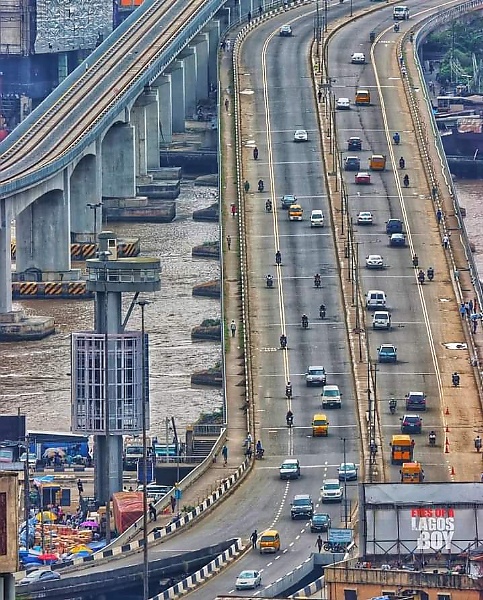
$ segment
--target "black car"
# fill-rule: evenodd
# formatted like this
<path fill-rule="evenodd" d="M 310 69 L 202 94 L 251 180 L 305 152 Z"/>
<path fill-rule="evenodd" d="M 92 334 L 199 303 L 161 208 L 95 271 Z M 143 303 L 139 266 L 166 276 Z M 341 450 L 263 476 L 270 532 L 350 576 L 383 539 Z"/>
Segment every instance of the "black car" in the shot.
<path fill-rule="evenodd" d="M 392 233 L 389 240 L 389 245 L 393 247 L 405 247 L 406 245 L 406 239 L 403 233 Z"/>
<path fill-rule="evenodd" d="M 347 156 L 344 160 L 344 170 L 347 171 L 359 171 L 360 169 L 360 158 L 356 156 Z"/>
<path fill-rule="evenodd" d="M 313 515 L 314 508 L 312 500 L 310 495 L 306 494 L 295 495 L 291 504 L 291 519 L 302 518 L 311 518 Z"/>
<path fill-rule="evenodd" d="M 361 151 L 362 149 L 362 140 L 358 137 L 350 137 L 347 142 L 347 150 L 350 151 Z"/>
<path fill-rule="evenodd" d="M 401 433 L 406 434 L 421 433 L 422 429 L 422 420 L 420 416 L 416 414 L 406 414 L 401 419 Z"/>
<path fill-rule="evenodd" d="M 295 195 L 289 194 L 290 195 L 286 195 L 282 196 L 281 201 L 281 205 L 282 209 L 288 210 L 292 204 L 297 204 L 297 199 Z"/>
<path fill-rule="evenodd" d="M 314 513 L 311 520 L 310 528 L 312 533 L 317 532 L 326 532 L 331 526 L 331 519 L 328 513 Z"/>

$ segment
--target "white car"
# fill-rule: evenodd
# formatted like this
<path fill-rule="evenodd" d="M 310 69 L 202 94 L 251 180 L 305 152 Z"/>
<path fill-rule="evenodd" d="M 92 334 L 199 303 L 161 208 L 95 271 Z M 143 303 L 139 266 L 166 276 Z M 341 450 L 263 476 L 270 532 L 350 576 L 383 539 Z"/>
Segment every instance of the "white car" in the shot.
<path fill-rule="evenodd" d="M 339 98 L 336 103 L 336 108 L 339 110 L 349 110 L 350 108 L 350 102 L 349 98 Z"/>
<path fill-rule="evenodd" d="M 48 581 L 59 580 L 61 577 L 57 571 L 53 571 L 45 569 L 40 569 L 31 572 L 25 577 L 20 580 L 19 585 L 26 585 L 39 582 Z"/>
<path fill-rule="evenodd" d="M 352 480 L 357 480 L 358 474 L 358 469 L 355 463 L 342 462 L 338 468 L 339 480 L 351 481 Z"/>
<path fill-rule="evenodd" d="M 260 572 L 253 570 L 243 570 L 239 575 L 236 580 L 235 585 L 236 590 L 248 589 L 254 589 L 261 585 L 261 576 Z"/>
<path fill-rule="evenodd" d="M 357 223 L 360 225 L 372 225 L 373 223 L 373 216 L 371 212 L 367 211 L 363 211 L 358 213 L 357 218 Z"/>
<path fill-rule="evenodd" d="M 342 488 L 338 479 L 326 479 L 323 484 L 321 488 L 322 494 L 322 503 L 333 502 L 341 502 L 343 497 L 343 492 Z"/>
<path fill-rule="evenodd" d="M 365 64 L 366 61 L 364 53 L 356 52 L 351 55 L 351 63 L 354 64 Z"/>
<path fill-rule="evenodd" d="M 308 141 L 308 134 L 306 130 L 300 129 L 302 130 L 296 130 L 294 134 L 294 139 L 293 137 L 294 142 L 303 142 Z"/>
<path fill-rule="evenodd" d="M 322 408 L 330 407 L 341 408 L 341 394 L 338 385 L 324 385 L 322 393 Z"/>
<path fill-rule="evenodd" d="M 379 255 L 370 255 L 366 257 L 366 267 L 370 269 L 380 269 L 384 268 L 383 256 Z"/>
<path fill-rule="evenodd" d="M 322 386 L 326 385 L 326 377 L 327 379 L 325 368 L 322 366 L 309 366 L 305 375 L 306 383 L 306 387 L 315 386 L 322 385 Z"/>
<path fill-rule="evenodd" d="M 376 310 L 373 315 L 372 327 L 375 331 L 375 329 L 383 329 L 387 330 L 391 329 L 391 314 L 387 311 L 380 311 Z"/>
<path fill-rule="evenodd" d="M 280 28 L 279 33 L 279 35 L 282 37 L 291 37 L 293 33 L 292 31 L 292 27 L 289 25 L 284 25 Z"/>
<path fill-rule="evenodd" d="M 310 220 L 311 227 L 323 227 L 324 225 L 324 216 L 321 210 L 312 210 Z"/>

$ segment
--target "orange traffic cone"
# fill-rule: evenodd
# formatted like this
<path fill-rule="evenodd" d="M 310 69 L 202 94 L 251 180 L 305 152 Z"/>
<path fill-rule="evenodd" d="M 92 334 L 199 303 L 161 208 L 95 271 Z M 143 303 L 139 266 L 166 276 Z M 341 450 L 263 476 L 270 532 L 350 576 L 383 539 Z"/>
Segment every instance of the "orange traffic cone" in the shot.
<path fill-rule="evenodd" d="M 451 476 L 454 476 L 455 474 L 455 470 L 453 466 L 451 468 Z"/>
<path fill-rule="evenodd" d="M 446 434 L 447 433 L 449 432 L 449 427 L 450 426 L 446 425 L 445 430 Z"/>
<path fill-rule="evenodd" d="M 445 415 L 449 415 L 450 414 L 449 409 L 449 407 L 447 406 L 445 411 Z"/>
<path fill-rule="evenodd" d="M 445 443 L 445 453 L 449 453 L 449 441 L 447 437 L 446 436 Z"/>

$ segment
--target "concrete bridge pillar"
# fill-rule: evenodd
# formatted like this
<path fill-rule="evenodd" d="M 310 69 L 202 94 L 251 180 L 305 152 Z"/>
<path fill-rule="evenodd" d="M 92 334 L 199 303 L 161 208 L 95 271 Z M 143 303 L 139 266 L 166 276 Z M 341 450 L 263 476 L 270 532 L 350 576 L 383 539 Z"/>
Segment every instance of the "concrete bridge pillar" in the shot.
<path fill-rule="evenodd" d="M 136 196 L 136 178 L 134 139 L 134 126 L 129 123 L 114 124 L 109 130 L 102 140 L 102 196 L 108 198 L 132 198 Z"/>
<path fill-rule="evenodd" d="M 191 43 L 196 50 L 196 97 L 197 101 L 207 99 L 209 94 L 208 67 L 209 41 L 209 37 L 207 33 L 198 34 Z"/>
<path fill-rule="evenodd" d="M 172 82 L 171 74 L 163 74 L 156 80 L 155 84 L 158 88 L 158 96 L 159 100 L 158 104 L 159 112 L 159 118 L 160 140 L 161 145 L 166 145 L 172 143 L 173 123 L 173 119 Z"/>
<path fill-rule="evenodd" d="M 185 104 L 185 118 L 190 119 L 196 118 L 196 87 L 197 67 L 196 69 L 197 60 L 196 47 L 187 46 L 189 47 L 182 51 L 178 57 L 179 59 L 183 60 L 184 66 L 184 82 Z"/>
<path fill-rule="evenodd" d="M 172 106 L 172 127 L 173 133 L 185 133 L 185 127 L 186 100 L 185 95 L 184 62 L 180 60 L 177 60 L 170 64 L 168 72 L 166 73 L 171 74 L 172 92 L 172 98 L 176 99 Z"/>
<path fill-rule="evenodd" d="M 6 198 L 0 200 L 0 314 L 5 314 L 12 311 L 12 288 L 11 265 L 11 222 L 13 216 L 11 210 L 11 204 L 10 199 Z"/>
<path fill-rule="evenodd" d="M 155 132 L 153 132 L 153 139 L 155 136 L 155 145 L 157 149 L 157 161 L 156 168 L 159 168 L 159 131 L 157 101 L 157 91 L 150 88 L 146 88 L 145 92 L 139 96 L 131 110 L 131 121 L 135 129 L 135 165 L 137 180 L 138 183 L 146 182 L 151 180 L 148 175 L 150 151 L 148 150 L 150 134 L 148 130 L 148 114 L 154 114 L 156 122 Z M 155 110 L 151 112 L 147 109 L 152 103 L 156 104 Z"/>
<path fill-rule="evenodd" d="M 155 169 L 159 169 L 160 165 L 160 120 L 159 97 L 159 92 L 157 87 L 152 87 L 151 100 L 146 107 L 147 144 L 147 166 L 148 170 Z"/>
<path fill-rule="evenodd" d="M 209 37 L 208 56 L 208 78 L 209 86 L 214 85 L 216 86 L 218 78 L 217 67 L 218 50 L 220 46 L 220 40 L 221 24 L 219 20 L 212 20 L 205 29 Z"/>
<path fill-rule="evenodd" d="M 98 151 L 93 154 L 89 154 L 83 157 L 75 167 L 70 178 L 71 235 L 71 241 L 76 244 L 85 242 L 96 243 L 96 234 L 101 230 L 102 220 L 102 206 L 100 206 L 102 198 L 101 176 L 100 143 L 97 143 Z"/>
<path fill-rule="evenodd" d="M 43 194 L 30 204 L 16 217 L 16 237 L 17 245 L 16 256 L 17 272 L 22 272 L 29 268 L 38 269 L 44 272 L 58 272 L 65 273 L 71 270 L 70 247 L 70 196 L 69 175 L 67 169 L 63 171 L 63 189 L 54 189 Z M 49 279 L 55 279 L 55 275 L 51 274 Z"/>

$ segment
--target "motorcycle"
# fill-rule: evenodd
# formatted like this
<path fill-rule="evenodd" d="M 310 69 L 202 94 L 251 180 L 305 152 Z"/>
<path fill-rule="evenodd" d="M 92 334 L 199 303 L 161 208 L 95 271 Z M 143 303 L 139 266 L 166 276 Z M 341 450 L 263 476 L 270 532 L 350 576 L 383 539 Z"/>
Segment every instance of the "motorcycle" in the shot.
<path fill-rule="evenodd" d="M 280 345 L 282 349 L 286 349 L 287 345 L 287 338 L 286 336 L 282 334 L 280 337 Z"/>
<path fill-rule="evenodd" d="M 303 329 L 307 329 L 309 324 L 308 321 L 308 317 L 305 315 L 303 315 L 302 318 L 302 327 Z"/>
<path fill-rule="evenodd" d="M 264 184 L 263 180 L 260 179 L 258 182 L 258 190 L 261 194 L 264 190 Z"/>
<path fill-rule="evenodd" d="M 412 262 L 414 268 L 418 268 L 419 264 L 418 256 L 417 255 L 413 255 Z"/>
<path fill-rule="evenodd" d="M 459 374 L 455 372 L 455 373 L 452 374 L 452 385 L 455 387 L 459 387 L 460 382 L 460 378 Z"/>
<path fill-rule="evenodd" d="M 404 187 L 407 188 L 409 187 L 409 177 L 407 174 L 404 176 L 403 183 Z"/>
<path fill-rule="evenodd" d="M 399 160 L 399 167 L 400 169 L 404 169 L 405 167 L 405 161 L 403 157 L 402 156 Z"/>
<path fill-rule="evenodd" d="M 315 275 L 314 278 L 314 284 L 316 288 L 320 288 L 321 286 L 321 279 L 320 275 Z"/>
<path fill-rule="evenodd" d="M 398 132 L 396 132 L 393 136 L 393 140 L 396 145 L 399 145 L 400 141 L 400 136 Z"/>
<path fill-rule="evenodd" d="M 424 284 L 425 280 L 425 275 L 423 271 L 421 269 L 418 274 L 418 280 L 421 285 Z"/>
<path fill-rule="evenodd" d="M 427 271 L 427 277 L 429 281 L 432 281 L 434 278 L 434 270 L 431 266 Z"/>
<path fill-rule="evenodd" d="M 319 309 L 319 315 L 321 319 L 324 319 L 326 315 L 326 310 L 325 305 L 321 305 Z"/>
<path fill-rule="evenodd" d="M 293 414 L 291 414 L 286 416 L 286 422 L 288 427 L 291 428 L 293 425 Z"/>
<path fill-rule="evenodd" d="M 262 448 L 258 450 L 257 450 L 255 454 L 255 459 L 258 460 L 262 460 L 264 457 L 265 450 Z"/>
<path fill-rule="evenodd" d="M 395 23 L 393 27 L 394 32 L 399 32 L 400 28 L 399 23 Z"/>
<path fill-rule="evenodd" d="M 281 252 L 279 251 L 277 251 L 275 257 L 276 263 L 279 267 L 280 266 L 282 261 Z"/>
<path fill-rule="evenodd" d="M 285 392 L 286 398 L 290 400 L 292 397 L 292 388 L 291 384 L 287 384 L 285 390 Z"/>
<path fill-rule="evenodd" d="M 270 199 L 267 199 L 265 205 L 265 209 L 267 213 L 271 213 L 272 211 L 272 203 Z"/>
<path fill-rule="evenodd" d="M 391 399 L 389 402 L 389 407 L 391 414 L 395 414 L 397 409 L 397 400 L 395 399 Z"/>
<path fill-rule="evenodd" d="M 436 434 L 433 432 L 432 431 L 429 435 L 429 444 L 431 447 L 435 447 L 436 445 Z"/>
<path fill-rule="evenodd" d="M 332 542 L 326 541 L 328 542 L 325 542 L 323 547 L 325 551 L 336 553 L 345 553 L 346 551 L 346 546 L 345 544 Z"/>
<path fill-rule="evenodd" d="M 270 274 L 266 276 L 266 284 L 267 288 L 272 288 L 273 286 L 273 278 Z"/>

